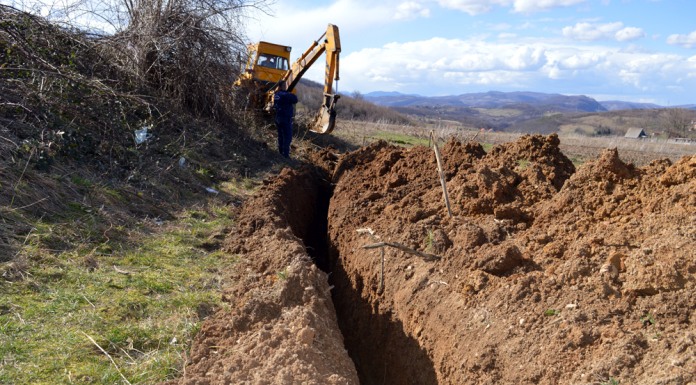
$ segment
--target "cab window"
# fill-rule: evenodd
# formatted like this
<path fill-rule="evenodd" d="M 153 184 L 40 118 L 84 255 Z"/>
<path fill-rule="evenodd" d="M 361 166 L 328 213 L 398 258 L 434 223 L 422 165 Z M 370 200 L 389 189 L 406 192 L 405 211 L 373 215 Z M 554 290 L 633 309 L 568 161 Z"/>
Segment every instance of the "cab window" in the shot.
<path fill-rule="evenodd" d="M 267 54 L 260 54 L 257 61 L 257 65 L 269 68 L 277 69 L 282 70 L 288 70 L 288 64 L 287 59 L 278 56 Z"/>

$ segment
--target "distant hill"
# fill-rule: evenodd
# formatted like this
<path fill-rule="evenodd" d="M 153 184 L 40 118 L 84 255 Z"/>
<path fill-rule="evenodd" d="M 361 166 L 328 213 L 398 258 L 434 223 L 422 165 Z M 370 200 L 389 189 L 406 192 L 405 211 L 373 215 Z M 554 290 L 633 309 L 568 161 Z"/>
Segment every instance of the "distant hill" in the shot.
<path fill-rule="evenodd" d="M 641 103 L 621 101 L 611 100 L 613 101 L 601 101 L 600 104 L 610 111 L 622 110 L 639 109 L 651 109 L 664 108 L 661 106 L 656 104 L 650 103 Z"/>
<path fill-rule="evenodd" d="M 354 95 L 348 95 L 342 94 L 336 105 L 337 119 L 342 120 L 369 121 L 372 122 L 383 121 L 398 124 L 408 124 L 412 123 L 410 118 L 406 115 L 392 108 L 376 104 L 367 100 L 358 94 Z M 318 111 L 317 108 L 321 105 L 323 96 L 323 84 L 307 79 L 301 79 L 296 88 L 298 97 L 300 104 L 304 108 L 298 108 L 298 112 L 304 110 L 312 116 Z M 390 93 L 381 93 L 384 94 L 392 94 Z"/>
<path fill-rule="evenodd" d="M 518 108 L 522 105 L 527 105 L 527 108 L 552 112 L 596 112 L 626 110 L 658 109 L 667 108 L 680 108 L 696 110 L 696 104 L 681 105 L 668 107 L 652 103 L 644 103 L 615 100 L 599 101 L 583 95 L 566 95 L 535 92 L 507 92 L 491 91 L 484 93 L 471 93 L 448 96 L 436 96 L 432 97 L 415 94 L 406 94 L 395 92 L 376 91 L 362 95 L 366 100 L 379 105 L 390 107 L 461 107 L 494 109 L 499 108 Z"/>
<path fill-rule="evenodd" d="M 674 128 L 669 110 L 673 108 L 696 110 L 696 105 L 687 105 L 666 107 L 655 104 L 618 101 L 599 101 L 583 95 L 572 96 L 534 92 L 505 92 L 492 91 L 483 93 L 472 93 L 450 96 L 442 96 L 432 97 L 394 92 L 372 92 L 360 96 L 365 100 L 383 106 L 388 107 L 419 121 L 440 122 L 444 121 L 457 122 L 465 127 L 491 129 L 497 131 L 532 132 L 537 133 L 570 132 L 588 135 L 622 135 L 629 127 L 641 127 L 653 132 L 663 132 L 678 136 L 686 136 L 682 129 Z M 691 113 L 689 117 L 693 120 L 696 116 Z"/>
<path fill-rule="evenodd" d="M 594 99 L 583 95 L 575 96 L 570 96 L 558 94 L 550 94 L 534 92 L 508 92 L 490 91 L 485 93 L 471 93 L 452 96 L 444 96 L 430 97 L 418 95 L 408 95 L 395 92 L 373 92 L 364 95 L 365 99 L 377 104 L 392 107 L 462 107 L 491 109 L 496 108 L 508 108 L 523 105 L 527 105 L 539 110 L 561 112 L 600 112 L 609 110 Z"/>

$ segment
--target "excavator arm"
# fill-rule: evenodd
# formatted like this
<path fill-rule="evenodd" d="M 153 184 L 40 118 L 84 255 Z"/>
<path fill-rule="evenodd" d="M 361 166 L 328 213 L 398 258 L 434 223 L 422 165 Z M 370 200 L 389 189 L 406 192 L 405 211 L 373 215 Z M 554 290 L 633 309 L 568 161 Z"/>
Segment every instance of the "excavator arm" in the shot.
<path fill-rule="evenodd" d="M 321 56 L 326 52 L 326 60 L 325 75 L 322 104 L 310 130 L 323 134 L 329 133 L 334 129 L 336 116 L 335 105 L 340 96 L 333 92 L 333 80 L 339 80 L 339 58 L 341 50 L 339 32 L 338 27 L 332 24 L 329 24 L 325 33 L 316 41 L 293 63 L 291 67 L 279 83 L 284 81 L 287 86 L 288 91 L 292 91 L 304 74 L 317 60 Z M 277 86 L 268 91 L 267 96 L 267 109 L 272 106 L 273 100 L 273 95 L 277 88 Z"/>

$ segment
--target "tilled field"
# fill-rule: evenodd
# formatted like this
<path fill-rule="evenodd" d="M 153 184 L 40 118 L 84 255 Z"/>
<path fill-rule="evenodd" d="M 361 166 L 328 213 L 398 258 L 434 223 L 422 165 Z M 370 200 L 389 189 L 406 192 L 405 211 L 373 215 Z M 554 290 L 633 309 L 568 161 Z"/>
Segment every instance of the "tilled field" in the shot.
<path fill-rule="evenodd" d="M 674 162 L 658 160 L 639 168 L 623 162 L 616 150 L 605 150 L 599 158 L 576 168 L 560 151 L 557 136 L 524 136 L 515 142 L 499 145 L 486 154 L 480 145 L 448 142 L 441 151 L 453 217 L 447 211 L 432 149 L 420 147 L 406 149 L 378 143 L 344 155 L 335 164 L 328 153 L 317 154 L 316 161 L 323 169 L 285 170 L 243 207 L 237 229 L 227 236 L 227 250 L 240 258 L 231 274 L 225 297 L 231 306 L 205 323 L 193 347 L 190 360 L 180 384 L 608 384 L 690 384 L 696 381 L 696 200 L 696 155 Z M 364 248 L 382 242 L 383 248 Z"/>

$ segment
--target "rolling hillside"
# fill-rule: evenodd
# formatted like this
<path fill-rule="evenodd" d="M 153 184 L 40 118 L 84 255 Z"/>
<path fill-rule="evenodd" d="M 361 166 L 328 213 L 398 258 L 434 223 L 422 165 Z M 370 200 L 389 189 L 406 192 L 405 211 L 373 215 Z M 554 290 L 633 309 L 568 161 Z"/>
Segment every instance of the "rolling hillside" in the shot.
<path fill-rule="evenodd" d="M 375 92 L 364 95 L 365 99 L 379 105 L 386 106 L 422 121 L 452 121 L 468 128 L 481 128 L 509 132 L 540 133 L 545 134 L 559 132 L 593 136 L 602 135 L 623 135 L 629 128 L 636 127 L 645 129 L 650 136 L 659 135 L 671 137 L 695 137 L 696 133 L 692 121 L 696 121 L 696 111 L 690 106 L 673 107 L 669 108 L 653 104 L 618 101 L 600 102 L 586 96 L 571 96 L 530 92 L 500 92 L 493 91 L 484 93 L 472 93 L 453 96 L 430 97 L 389 92 Z"/>
<path fill-rule="evenodd" d="M 505 108 L 522 104 L 545 110 L 571 112 L 579 111 L 588 112 L 597 112 L 608 110 L 595 100 L 586 96 L 571 96 L 533 92 L 506 92 L 490 91 L 485 93 L 471 93 L 452 96 L 427 97 L 423 96 L 388 93 L 369 93 L 365 95 L 366 99 L 381 105 L 397 107 L 432 106 L 451 106 L 481 108 Z"/>

